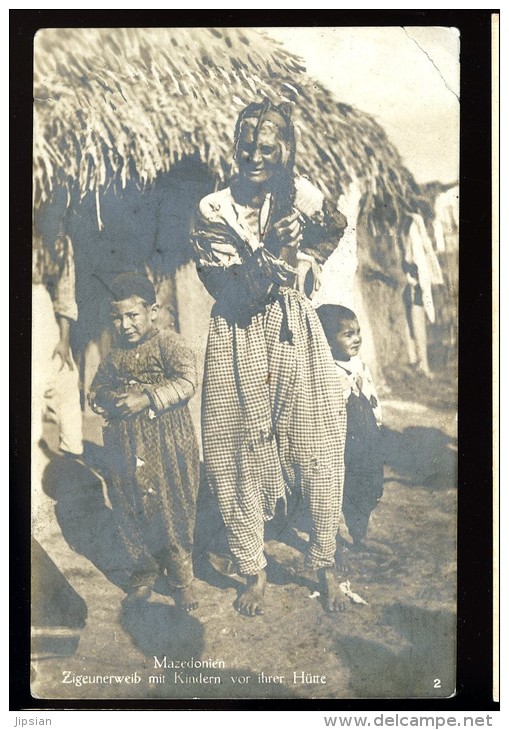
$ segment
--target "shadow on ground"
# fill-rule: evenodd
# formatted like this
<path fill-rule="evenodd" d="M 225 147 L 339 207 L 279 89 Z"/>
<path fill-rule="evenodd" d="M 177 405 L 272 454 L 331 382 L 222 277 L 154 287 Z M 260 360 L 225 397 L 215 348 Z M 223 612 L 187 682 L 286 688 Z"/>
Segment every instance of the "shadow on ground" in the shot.
<path fill-rule="evenodd" d="M 55 501 L 55 514 L 64 538 L 71 548 L 88 558 L 114 584 L 124 589 L 128 586 L 129 570 L 129 559 L 118 534 L 115 520 L 112 511 L 105 504 L 101 479 L 87 466 L 77 461 L 63 457 L 56 453 L 49 452 L 50 461 L 43 474 L 42 483 L 44 492 Z M 95 450 L 101 447 L 90 444 Z"/>
<path fill-rule="evenodd" d="M 55 514 L 64 539 L 72 549 L 88 558 L 110 581 L 124 590 L 128 590 L 131 563 L 118 532 L 117 525 L 113 512 L 107 505 L 107 465 L 104 447 L 86 441 L 85 446 L 84 463 L 64 457 L 46 448 L 45 453 L 50 460 L 44 472 L 42 480 L 43 491 L 55 502 Z M 208 559 L 209 553 L 227 554 L 228 548 L 223 522 L 214 497 L 206 485 L 202 470 L 197 506 L 194 551 L 195 573 L 198 578 L 218 588 L 236 587 L 238 583 L 214 570 Z M 159 593 L 169 594 L 162 581 L 158 581 L 155 588 Z"/>
<path fill-rule="evenodd" d="M 86 465 L 66 458 L 48 450 L 50 461 L 43 476 L 43 489 L 55 502 L 55 513 L 63 535 L 70 547 L 88 558 L 111 582 L 125 590 L 129 585 L 130 561 L 118 534 L 115 518 L 110 508 L 105 503 L 104 482 L 98 475 L 107 473 L 104 448 L 86 441 L 85 450 Z M 386 478 L 408 487 L 419 486 L 435 490 L 449 489 L 455 481 L 456 463 L 455 441 L 440 430 L 430 427 L 409 427 L 401 431 L 383 428 L 383 443 L 386 465 Z M 209 562 L 209 553 L 228 555 L 229 551 L 223 522 L 214 496 L 208 488 L 202 469 L 197 507 L 194 554 L 196 576 L 206 583 L 219 589 L 238 588 L 238 580 L 215 570 Z M 300 508 L 299 499 L 289 502 L 290 518 L 278 513 L 275 519 L 266 525 L 266 540 L 289 546 L 300 556 L 306 551 L 306 541 L 300 535 L 310 531 L 310 523 Z M 271 556 L 269 550 L 268 580 L 272 583 L 282 585 L 293 583 L 312 589 L 317 588 L 299 570 L 299 560 L 283 565 Z M 167 593 L 162 585 L 155 588 L 161 593 Z M 302 529 L 300 534 L 292 526 Z"/>
<path fill-rule="evenodd" d="M 381 698 L 392 698 L 447 697 L 455 692 L 455 646 L 456 624 L 453 613 L 442 610 L 429 610 L 399 603 L 384 608 L 379 620 L 379 636 L 384 637 L 384 626 L 387 640 L 372 641 L 360 636 L 344 636 L 339 639 L 339 650 L 350 671 L 350 687 L 355 696 L 362 698 L 374 697 Z"/>
<path fill-rule="evenodd" d="M 419 486 L 434 489 L 448 489 L 455 483 L 457 470 L 457 458 L 456 441 L 439 429 L 431 427 L 409 427 L 400 432 L 383 427 L 383 449 L 386 466 L 397 475 L 390 477 L 392 481 L 397 481 L 406 486 Z"/>
<path fill-rule="evenodd" d="M 295 693 L 285 685 L 264 685 L 258 681 L 258 674 L 246 668 L 231 669 L 217 656 L 210 657 L 205 650 L 204 628 L 199 620 L 178 610 L 173 606 L 150 602 L 137 605 L 123 605 L 120 619 L 121 627 L 131 635 L 136 646 L 147 658 L 147 668 L 154 678 L 149 686 L 149 695 L 155 697 L 232 699 L 292 697 Z M 184 666 L 180 666 L 179 661 L 184 661 Z"/>
<path fill-rule="evenodd" d="M 86 624 L 88 612 L 86 604 L 36 539 L 32 538 L 31 545 L 31 620 L 32 630 L 31 643 L 32 655 L 40 657 L 57 656 L 69 656 L 75 653 L 80 637 L 80 631 Z"/>

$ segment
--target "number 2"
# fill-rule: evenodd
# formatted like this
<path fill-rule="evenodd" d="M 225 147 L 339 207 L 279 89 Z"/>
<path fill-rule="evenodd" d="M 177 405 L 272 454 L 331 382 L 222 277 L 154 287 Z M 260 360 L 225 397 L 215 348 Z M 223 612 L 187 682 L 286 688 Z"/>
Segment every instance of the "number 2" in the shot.
<path fill-rule="evenodd" d="M 434 685 L 433 683 L 434 688 L 441 688 L 441 680 L 437 678 L 435 679 L 434 680 Z"/>

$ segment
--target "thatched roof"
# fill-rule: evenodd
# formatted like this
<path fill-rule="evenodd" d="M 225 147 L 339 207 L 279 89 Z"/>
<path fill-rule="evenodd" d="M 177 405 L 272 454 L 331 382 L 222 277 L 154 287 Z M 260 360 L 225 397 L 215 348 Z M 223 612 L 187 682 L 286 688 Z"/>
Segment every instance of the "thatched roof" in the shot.
<path fill-rule="evenodd" d="M 196 156 L 220 179 L 228 177 L 232 155 L 232 136 L 237 113 L 245 104 L 268 95 L 275 101 L 290 101 L 294 106 L 294 119 L 299 137 L 297 167 L 336 199 L 354 175 L 365 182 L 367 210 L 379 232 L 391 230 L 403 206 L 420 191 L 381 127 L 368 115 L 336 100 L 330 92 L 306 75 L 302 62 L 260 31 L 252 29 L 199 28 L 129 29 L 43 29 L 35 38 L 34 200 L 37 205 L 50 199 L 54 187 L 67 188 L 70 202 L 92 191 L 98 196 L 111 185 L 124 189 L 128 180 L 135 180 L 141 189 L 186 156 Z"/>

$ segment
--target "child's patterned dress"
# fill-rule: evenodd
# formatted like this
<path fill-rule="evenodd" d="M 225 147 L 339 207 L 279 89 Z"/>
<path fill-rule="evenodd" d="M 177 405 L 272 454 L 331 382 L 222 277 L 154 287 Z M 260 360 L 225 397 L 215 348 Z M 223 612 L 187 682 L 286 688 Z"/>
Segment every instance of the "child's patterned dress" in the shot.
<path fill-rule="evenodd" d="M 175 587 L 184 587 L 193 579 L 192 562 L 192 549 L 199 475 L 199 453 L 195 432 L 187 404 L 196 387 L 195 355 L 176 332 L 154 332 L 133 347 L 114 348 L 99 368 L 92 385 L 91 402 L 105 411 L 108 422 L 103 431 L 104 444 L 109 460 L 112 508 L 118 520 L 121 535 L 132 562 L 131 586 L 151 585 L 161 570 L 166 569 L 169 580 Z M 129 391 L 144 392 L 150 397 L 151 407 L 132 417 L 115 417 L 112 412 L 108 413 L 108 405 L 116 395 Z"/>

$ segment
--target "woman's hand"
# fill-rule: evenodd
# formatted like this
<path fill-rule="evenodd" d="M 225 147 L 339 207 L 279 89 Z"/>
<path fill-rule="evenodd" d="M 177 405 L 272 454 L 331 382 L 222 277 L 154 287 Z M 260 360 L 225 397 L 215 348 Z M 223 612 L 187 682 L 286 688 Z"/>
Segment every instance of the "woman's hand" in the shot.
<path fill-rule="evenodd" d="M 151 405 L 149 396 L 145 393 L 121 393 L 114 399 L 115 403 L 115 408 L 118 415 L 125 417 L 136 415 Z"/>
<path fill-rule="evenodd" d="M 305 283 L 308 272 L 311 271 L 312 283 L 312 294 L 319 290 L 321 283 L 321 267 L 312 256 L 305 254 L 302 252 L 297 252 L 297 288 L 301 293 L 305 293 Z"/>
<path fill-rule="evenodd" d="M 296 248 L 302 239 L 302 227 L 300 219 L 300 211 L 296 210 L 293 213 L 281 219 L 274 224 L 273 228 L 280 244 Z"/>
<path fill-rule="evenodd" d="M 226 242 L 216 241 L 212 242 L 210 247 L 212 253 L 219 263 L 225 266 L 230 266 L 234 264 L 239 264 L 242 262 L 237 249 L 234 245 Z"/>

